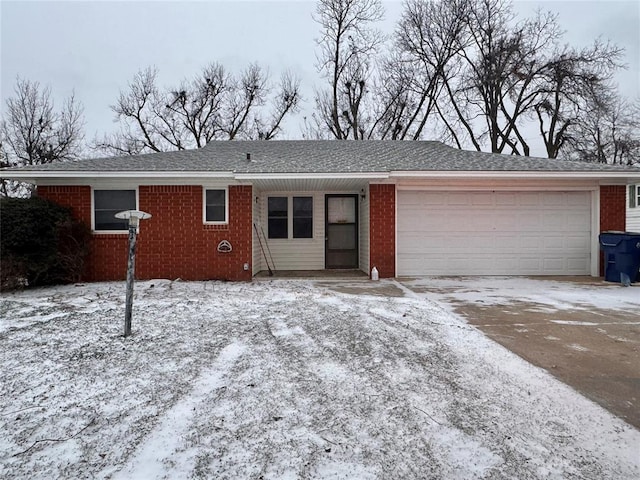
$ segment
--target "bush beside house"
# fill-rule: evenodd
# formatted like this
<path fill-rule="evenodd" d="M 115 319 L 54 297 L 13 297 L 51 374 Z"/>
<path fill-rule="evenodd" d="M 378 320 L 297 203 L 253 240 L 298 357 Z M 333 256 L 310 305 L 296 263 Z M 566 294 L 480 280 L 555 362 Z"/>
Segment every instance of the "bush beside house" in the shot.
<path fill-rule="evenodd" d="M 0 289 L 5 290 L 29 286 L 48 285 L 78 281 L 83 273 L 85 259 L 89 251 L 90 228 L 73 218 L 71 210 L 39 197 L 27 198 L 4 198 L 0 200 Z"/>

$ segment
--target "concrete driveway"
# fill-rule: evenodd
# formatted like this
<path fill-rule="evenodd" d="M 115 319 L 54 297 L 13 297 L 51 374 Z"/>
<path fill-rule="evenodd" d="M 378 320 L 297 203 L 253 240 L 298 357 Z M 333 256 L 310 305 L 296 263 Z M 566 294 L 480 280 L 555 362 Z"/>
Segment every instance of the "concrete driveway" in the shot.
<path fill-rule="evenodd" d="M 465 318 L 469 324 L 476 326 L 488 336 L 531 363 L 542 368 L 640 430 L 640 282 L 626 288 L 618 284 L 591 277 L 422 277 L 372 282 L 368 280 L 340 278 L 318 283 L 344 293 L 400 297 L 408 295 L 417 295 L 435 301 Z"/>
<path fill-rule="evenodd" d="M 592 277 L 523 278 L 503 277 L 433 277 L 414 279 L 401 279 L 400 284 L 419 294 L 448 306 L 493 339 L 528 361 L 542 368 L 640 430 L 640 283 L 627 288 Z"/>

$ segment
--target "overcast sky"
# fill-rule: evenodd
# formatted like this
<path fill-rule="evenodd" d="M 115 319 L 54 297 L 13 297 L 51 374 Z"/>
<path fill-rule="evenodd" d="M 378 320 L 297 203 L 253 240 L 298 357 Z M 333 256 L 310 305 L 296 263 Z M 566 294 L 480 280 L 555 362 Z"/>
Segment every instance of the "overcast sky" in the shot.
<path fill-rule="evenodd" d="M 315 43 L 319 28 L 310 17 L 316 5 L 314 1 L 143 1 L 139 2 L 93 1 L 0 1 L 0 94 L 3 112 L 6 98 L 12 95 L 16 76 L 49 85 L 55 97 L 61 99 L 74 91 L 85 108 L 87 140 L 116 128 L 110 106 L 137 71 L 153 64 L 159 69 L 159 84 L 167 86 L 177 84 L 182 78 L 194 76 L 206 64 L 216 60 L 231 70 L 238 70 L 255 61 L 268 68 L 274 80 L 287 68 L 302 78 L 306 110 L 313 107 L 313 86 L 321 84 L 316 70 Z M 515 1 L 516 12 L 529 16 L 538 6 L 558 13 L 559 24 L 567 31 L 565 41 L 576 46 L 586 46 L 599 36 L 625 47 L 628 70 L 617 76 L 622 91 L 629 97 L 640 96 L 640 1 L 602 1 L 593 2 L 564 0 L 560 1 Z M 402 9 L 401 1 L 385 2 L 386 19 L 381 28 L 391 34 Z M 288 122 L 286 135 L 278 138 L 300 138 L 297 122 Z"/>

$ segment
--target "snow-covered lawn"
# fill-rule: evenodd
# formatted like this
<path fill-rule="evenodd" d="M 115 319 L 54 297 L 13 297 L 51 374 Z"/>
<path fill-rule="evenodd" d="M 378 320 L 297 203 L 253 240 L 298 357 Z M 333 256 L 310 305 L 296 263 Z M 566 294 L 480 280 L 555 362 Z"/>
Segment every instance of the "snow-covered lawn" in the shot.
<path fill-rule="evenodd" d="M 124 283 L 104 283 L 41 289 L 0 296 L 0 389 L 0 478 L 228 479 L 280 479 L 541 478 L 640 479 L 640 432 L 482 335 L 442 305 L 389 280 L 407 293 L 403 298 L 344 294 L 312 280 L 272 280 L 244 283 L 157 281 L 137 282 L 132 337 L 122 338 Z"/>

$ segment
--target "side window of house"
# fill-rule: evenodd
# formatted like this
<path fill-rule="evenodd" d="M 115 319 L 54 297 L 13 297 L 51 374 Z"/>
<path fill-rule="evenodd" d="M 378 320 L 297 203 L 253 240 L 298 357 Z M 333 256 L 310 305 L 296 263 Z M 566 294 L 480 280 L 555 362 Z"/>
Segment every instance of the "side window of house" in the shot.
<path fill-rule="evenodd" d="M 288 197 L 268 197 L 268 237 L 272 239 L 284 239 L 288 238 Z"/>
<path fill-rule="evenodd" d="M 313 224 L 313 197 L 293 197 L 293 238 L 312 238 Z"/>
<path fill-rule="evenodd" d="M 640 207 L 640 185 L 629 185 L 628 190 L 629 188 L 629 207 L 632 208 Z"/>
<path fill-rule="evenodd" d="M 94 190 L 94 231 L 124 231 L 128 230 L 128 221 L 115 218 L 116 213 L 127 210 L 133 210 L 137 209 L 136 200 L 136 190 Z"/>
<path fill-rule="evenodd" d="M 205 192 L 205 222 L 218 223 L 227 223 L 227 195 L 225 189 L 207 189 Z"/>

